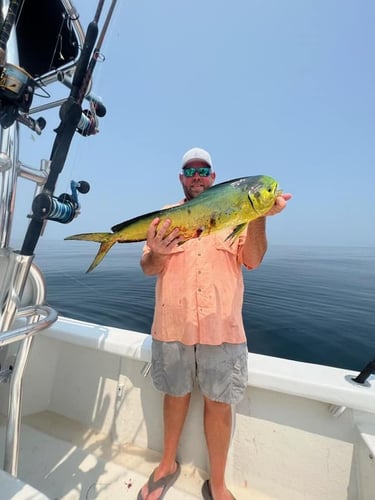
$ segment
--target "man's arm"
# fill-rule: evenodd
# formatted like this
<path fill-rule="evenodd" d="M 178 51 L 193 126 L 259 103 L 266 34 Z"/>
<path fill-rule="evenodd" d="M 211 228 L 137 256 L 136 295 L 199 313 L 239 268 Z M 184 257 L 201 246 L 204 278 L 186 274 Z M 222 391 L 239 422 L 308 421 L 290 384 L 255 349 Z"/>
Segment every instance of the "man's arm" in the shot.
<path fill-rule="evenodd" d="M 260 265 L 262 261 L 267 249 L 266 226 L 266 217 L 261 217 L 256 219 L 248 224 L 246 236 L 243 247 L 242 256 L 243 263 L 247 268 L 254 269 Z"/>
<path fill-rule="evenodd" d="M 248 224 L 246 237 L 243 248 L 243 253 L 242 257 L 244 265 L 250 269 L 254 269 L 260 265 L 267 250 L 266 225 L 266 216 L 269 216 L 279 214 L 286 206 L 288 201 L 292 196 L 291 194 L 287 193 L 277 197 L 274 205 L 266 215 L 252 221 Z"/>
<path fill-rule="evenodd" d="M 147 275 L 155 275 L 161 273 L 164 267 L 169 255 L 174 248 L 180 241 L 178 228 L 174 229 L 167 237 L 166 234 L 171 223 L 170 219 L 166 219 L 158 230 L 158 226 L 160 222 L 160 218 L 155 218 L 152 222 L 147 233 L 147 246 L 149 247 L 149 251 L 143 254 L 140 262 L 143 272 Z"/>

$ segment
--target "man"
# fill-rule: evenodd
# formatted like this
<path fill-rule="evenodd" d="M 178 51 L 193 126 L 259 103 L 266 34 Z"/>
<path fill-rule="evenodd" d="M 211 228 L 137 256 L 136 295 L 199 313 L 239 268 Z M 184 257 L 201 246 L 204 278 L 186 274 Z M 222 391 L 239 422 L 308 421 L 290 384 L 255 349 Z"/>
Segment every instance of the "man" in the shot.
<path fill-rule="evenodd" d="M 242 319 L 243 286 L 242 265 L 251 270 L 260 265 L 267 248 L 265 227 L 267 218 L 261 217 L 249 223 L 246 229 L 232 244 L 224 240 L 230 231 L 224 230 L 205 237 L 190 240 L 180 245 L 179 229 L 175 229 L 167 236 L 170 220 L 159 225 L 160 219 L 156 218 L 149 227 L 146 244 L 141 260 L 142 269 L 146 275 L 157 275 L 155 310 L 152 328 L 152 376 L 155 387 L 164 393 L 164 449 L 161 462 L 138 494 L 138 500 L 157 500 L 163 497 L 176 480 L 180 472 L 180 466 L 176 459 L 178 445 L 187 413 L 192 389 L 195 382 L 199 384 L 204 400 L 204 428 L 210 465 L 210 480 L 205 482 L 202 488 L 203 498 L 218 500 L 229 500 L 233 498 L 226 486 L 224 476 L 231 435 L 231 406 L 242 400 L 247 384 L 247 367 L 248 351 Z M 215 180 L 210 153 L 200 148 L 192 148 L 184 154 L 180 179 L 185 195 L 183 203 L 196 197 L 211 186 Z M 273 215 L 283 210 L 292 195 L 286 194 L 277 198 L 274 206 L 267 215 Z"/>

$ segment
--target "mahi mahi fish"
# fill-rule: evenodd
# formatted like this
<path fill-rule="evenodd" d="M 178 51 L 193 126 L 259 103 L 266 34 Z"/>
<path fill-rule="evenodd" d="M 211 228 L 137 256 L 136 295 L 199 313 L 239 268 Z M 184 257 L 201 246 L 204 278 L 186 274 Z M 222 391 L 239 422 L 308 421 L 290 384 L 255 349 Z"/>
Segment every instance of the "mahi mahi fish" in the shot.
<path fill-rule="evenodd" d="M 100 248 L 92 263 L 86 272 L 90 272 L 99 264 L 110 249 L 116 243 L 140 242 L 147 239 L 147 231 L 152 221 L 157 217 L 162 222 L 168 218 L 171 222 L 166 236 L 176 228 L 179 228 L 180 244 L 194 238 L 202 237 L 225 228 L 233 229 L 226 239 L 235 239 L 249 222 L 267 213 L 273 205 L 277 196 L 282 193 L 278 189 L 278 182 L 271 177 L 263 175 L 258 175 L 235 179 L 214 185 L 196 197 L 182 204 L 152 212 L 127 220 L 112 227 L 112 232 L 90 233 L 72 235 L 64 239 L 92 241 L 100 243 Z"/>

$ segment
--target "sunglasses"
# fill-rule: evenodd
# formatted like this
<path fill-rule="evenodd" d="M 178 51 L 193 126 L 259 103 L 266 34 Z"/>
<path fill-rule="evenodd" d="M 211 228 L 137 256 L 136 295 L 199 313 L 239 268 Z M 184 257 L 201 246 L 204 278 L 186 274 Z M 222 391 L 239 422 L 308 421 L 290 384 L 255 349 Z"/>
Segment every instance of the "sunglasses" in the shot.
<path fill-rule="evenodd" d="M 211 168 L 209 167 L 197 167 L 199 168 L 191 167 L 185 167 L 187 168 L 183 168 L 183 173 L 185 177 L 193 177 L 197 171 L 199 175 L 201 177 L 208 177 L 211 173 Z"/>

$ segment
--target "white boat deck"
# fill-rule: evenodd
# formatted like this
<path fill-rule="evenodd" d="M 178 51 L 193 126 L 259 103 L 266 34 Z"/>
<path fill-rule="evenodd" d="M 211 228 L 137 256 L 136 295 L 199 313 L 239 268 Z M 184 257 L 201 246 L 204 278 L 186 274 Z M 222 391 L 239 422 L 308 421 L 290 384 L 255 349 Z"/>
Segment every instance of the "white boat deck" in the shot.
<path fill-rule="evenodd" d="M 52 500 L 105 500 L 136 499 L 138 492 L 156 466 L 160 455 L 153 451 L 143 449 L 133 445 L 114 445 L 107 437 L 65 417 L 48 411 L 24 417 L 21 432 L 21 446 L 19 466 L 19 475 L 20 479 Z M 201 498 L 201 487 L 207 476 L 204 472 L 186 463 L 182 467 L 180 477 L 166 495 L 165 499 L 186 500 Z M 44 497 L 32 492 L 18 481 L 5 493 L 3 487 L 0 491 L 0 500 L 42 500 Z M 253 490 L 230 487 L 237 500 L 249 499 L 249 493 L 255 500 L 270 500 L 274 498 Z M 1 433 L 5 430 L 5 419 L 3 418 L 0 425 Z"/>

